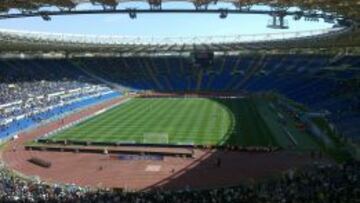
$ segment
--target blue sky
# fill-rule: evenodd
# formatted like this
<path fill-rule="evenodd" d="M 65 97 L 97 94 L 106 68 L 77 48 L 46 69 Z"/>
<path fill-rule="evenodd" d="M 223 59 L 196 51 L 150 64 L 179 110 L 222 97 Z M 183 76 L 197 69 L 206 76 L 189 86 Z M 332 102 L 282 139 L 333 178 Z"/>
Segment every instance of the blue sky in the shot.
<path fill-rule="evenodd" d="M 104 14 L 102 15 L 90 15 L 60 16 L 52 17 L 52 21 L 44 21 L 39 17 L 15 19 L 3 20 L 0 21 L 0 28 L 15 29 L 33 31 L 88 34 L 105 35 L 140 36 L 154 37 L 205 36 L 270 33 L 281 32 L 290 32 L 328 28 L 333 25 L 325 23 L 321 20 L 319 22 L 293 21 L 291 17 L 287 17 L 290 29 L 282 31 L 265 28 L 271 17 L 266 15 L 255 15 L 229 14 L 226 19 L 220 19 L 218 14 L 138 14 L 137 19 L 131 20 L 127 14 Z M 193 8 L 193 4 L 183 3 L 165 3 L 162 8 Z M 119 5 L 123 8 L 147 8 L 149 5 L 142 3 L 127 3 Z M 216 6 L 211 4 L 210 8 L 219 8 L 232 7 L 228 4 L 217 4 Z M 96 8 L 88 4 L 82 4 L 75 9 Z M 262 9 L 263 7 L 257 7 Z"/>

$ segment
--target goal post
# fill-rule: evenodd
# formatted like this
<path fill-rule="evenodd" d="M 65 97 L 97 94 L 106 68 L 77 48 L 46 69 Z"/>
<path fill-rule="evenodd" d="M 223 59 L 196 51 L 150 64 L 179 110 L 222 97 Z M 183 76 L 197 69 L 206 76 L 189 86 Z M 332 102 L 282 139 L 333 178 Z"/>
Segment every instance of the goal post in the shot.
<path fill-rule="evenodd" d="M 169 142 L 169 138 L 168 133 L 144 133 L 143 136 L 143 144 L 168 144 Z"/>

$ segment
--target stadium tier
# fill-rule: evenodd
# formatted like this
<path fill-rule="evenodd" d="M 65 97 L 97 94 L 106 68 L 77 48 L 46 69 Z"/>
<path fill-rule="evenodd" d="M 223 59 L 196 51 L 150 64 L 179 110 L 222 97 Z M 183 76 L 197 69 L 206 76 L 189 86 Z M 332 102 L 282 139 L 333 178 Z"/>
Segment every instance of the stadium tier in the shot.
<path fill-rule="evenodd" d="M 0 202 L 134 202 L 139 203 L 222 202 L 226 203 L 241 202 L 297 203 L 360 202 L 360 30 L 360 1 L 300 0 L 289 1 L 235 0 L 146 1 L 94 0 L 0 0 L 0 104 Z M 195 14 L 216 15 L 221 19 L 192 18 Z M 186 21 L 164 17 L 165 14 L 180 14 Z M 141 29 L 130 27 L 125 24 L 137 19 Z M 164 31 L 178 32 L 183 34 L 166 36 Z M 226 23 L 228 15 L 240 15 Z M 169 26 L 158 26 L 157 19 L 163 17 L 160 21 Z M 131 19 L 116 18 L 125 14 Z M 72 30 L 81 30 L 81 34 L 75 34 Z M 195 30 L 194 22 L 201 22 Z M 139 36 L 126 35 L 139 32 Z"/>
<path fill-rule="evenodd" d="M 66 70 L 60 67 L 68 67 L 67 61 L 46 61 L 44 65 L 43 61 L 34 60 L 32 61 L 1 61 L 0 64 L 0 122 L 0 139 L 5 140 L 17 134 L 21 131 L 47 120 L 58 118 L 62 115 L 98 102 L 101 102 L 115 97 L 120 95 L 104 85 L 95 83 L 94 80 L 87 77 L 79 70 L 70 68 Z"/>
<path fill-rule="evenodd" d="M 181 57 L 141 57 L 86 59 L 76 61 L 76 66 L 94 73 L 101 77 L 134 90 L 149 90 L 163 92 L 237 92 L 241 91 L 252 92 L 258 92 L 275 91 L 295 101 L 305 104 L 313 110 L 327 110 L 331 112 L 330 118 L 335 122 L 344 135 L 355 138 L 359 131 L 356 125 L 345 124 L 344 118 L 351 116 L 351 122 L 359 122 L 359 83 L 358 78 L 360 61 L 358 57 L 354 56 L 303 55 L 244 55 L 240 56 L 233 56 L 219 57 L 214 60 L 213 66 L 209 67 L 200 66 L 195 68 L 189 58 Z M 353 126 L 353 128 L 346 127 Z"/>
<path fill-rule="evenodd" d="M 0 61 L 1 69 L 2 104 L 4 113 L 3 120 L 7 119 L 11 116 L 18 116 L 26 113 L 26 108 L 22 108 L 20 112 L 15 107 L 20 105 L 27 106 L 33 111 L 44 106 L 49 106 L 72 99 L 110 91 L 109 89 L 97 84 L 97 80 L 90 76 L 95 75 L 106 81 L 121 85 L 124 91 L 185 92 L 223 92 L 227 93 L 246 92 L 275 92 L 285 96 L 295 101 L 303 104 L 315 111 L 330 111 L 329 117 L 343 135 L 356 139 L 359 132 L 359 126 L 353 124 L 360 121 L 359 106 L 360 101 L 359 86 L 359 58 L 354 56 L 304 55 L 242 55 L 240 56 L 220 56 L 215 58 L 212 66 L 194 66 L 193 62 L 187 57 L 133 57 L 111 58 L 87 58 L 70 60 L 66 59 L 46 59 L 4 60 Z M 47 95 L 47 100 L 44 105 L 41 101 L 28 101 L 32 98 Z M 65 93 L 77 89 L 82 91 L 63 97 Z M 58 96 L 51 97 L 58 92 L 62 92 Z M 16 103 L 20 100 L 28 103 Z M 16 106 L 8 106 L 14 102 Z"/>

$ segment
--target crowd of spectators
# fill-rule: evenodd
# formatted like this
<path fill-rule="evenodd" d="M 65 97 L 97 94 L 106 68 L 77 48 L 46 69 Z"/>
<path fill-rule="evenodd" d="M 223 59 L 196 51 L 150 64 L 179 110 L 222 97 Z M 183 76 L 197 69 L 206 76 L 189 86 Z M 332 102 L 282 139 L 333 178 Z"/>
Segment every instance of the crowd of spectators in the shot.
<path fill-rule="evenodd" d="M 359 202 L 360 198 L 360 162 L 356 161 L 351 161 L 338 165 L 324 165 L 316 164 L 303 170 L 291 170 L 284 173 L 279 177 L 274 178 L 254 184 L 241 185 L 226 188 L 205 190 L 194 190 L 189 188 L 179 191 L 170 191 L 162 189 L 156 189 L 145 192 L 137 192 L 115 191 L 108 189 L 94 189 L 78 187 L 74 185 L 48 185 L 37 180 L 26 180 L 15 175 L 4 167 L 0 171 L 0 201 L 13 202 L 120 202 L 134 202 L 139 203 L 162 202 L 170 202 L 174 203 L 187 202 L 200 202 L 204 203 L 227 202 L 278 202 L 282 203 L 291 202 Z"/>
<path fill-rule="evenodd" d="M 60 97 L 46 97 L 49 95 L 57 92 L 70 90 L 84 87 L 89 85 L 88 83 L 89 79 L 74 70 L 69 69 L 65 66 L 64 68 L 59 68 L 50 62 L 42 62 L 34 60 L 1 60 L 0 63 L 0 123 L 1 126 L 1 119 L 14 117 L 15 116 L 22 115 L 30 112 L 34 109 L 42 109 L 46 107 L 60 102 Z"/>
<path fill-rule="evenodd" d="M 33 110 L 39 109 L 43 109 L 50 106 L 58 104 L 79 97 L 86 96 L 90 92 L 84 92 L 85 88 L 95 87 L 88 83 L 73 81 L 65 81 L 57 82 L 43 81 L 39 83 L 37 82 L 30 83 L 26 83 L 27 85 L 23 86 L 24 83 L 16 84 L 9 86 L 5 88 L 3 84 L 0 83 L 0 104 L 9 104 L 8 107 L 3 107 L 1 113 L 0 119 L 7 118 L 15 116 L 24 114 Z M 73 90 L 75 89 L 80 89 L 82 90 L 73 94 L 63 97 L 69 90 Z M 56 96 L 49 97 L 50 94 L 61 92 L 61 90 L 65 92 Z"/>
<path fill-rule="evenodd" d="M 75 81 L 62 80 L 56 81 L 47 81 L 43 80 L 41 81 L 31 81 L 12 83 L 11 84 L 7 83 L 0 83 L 0 104 L 4 104 L 20 100 L 26 100 L 30 98 L 49 94 L 60 91 L 78 88 L 80 88 L 86 85 L 86 83 Z"/>
<path fill-rule="evenodd" d="M 52 59 L 44 60 L 30 59 L 26 60 L 12 59 L 0 60 L 0 132 L 4 132 L 7 128 L 17 124 L 13 121 L 17 121 L 22 118 L 38 119 L 34 116 L 41 112 L 47 111 L 48 109 L 76 99 L 91 95 L 95 95 L 96 91 L 90 92 L 91 87 L 95 87 L 98 83 L 79 69 L 72 63 L 66 60 L 60 60 Z M 102 91 L 99 88 L 98 92 Z"/>
<path fill-rule="evenodd" d="M 80 98 L 84 98 L 88 96 L 95 96 L 110 89 L 103 85 L 97 85 L 84 81 L 75 81 L 64 79 L 56 81 L 34 81 L 20 82 L 11 84 L 7 83 L 0 83 L 0 132 L 4 132 L 8 129 L 13 128 L 15 124 L 20 131 L 22 129 L 22 125 L 20 125 L 22 118 L 29 119 L 36 123 L 40 122 L 43 119 L 44 115 L 48 115 L 53 114 L 51 109 L 75 101 Z M 6 136 L 10 134 L 7 132 Z"/>
<path fill-rule="evenodd" d="M 3 112 L 1 117 L 9 117 L 14 116 L 21 115 L 27 112 L 32 109 L 42 109 L 46 107 L 58 104 L 67 100 L 74 99 L 74 96 L 79 97 L 86 95 L 84 92 L 80 92 L 73 96 L 66 97 L 66 99 L 61 97 L 63 95 L 48 97 L 48 95 L 62 91 L 67 91 L 80 88 L 90 87 L 92 84 L 73 81 L 55 82 L 46 82 L 44 81 L 38 84 L 37 82 L 31 83 L 32 88 L 22 88 L 21 84 L 17 84 L 12 88 L 3 88 L 7 91 L 1 92 L 0 91 L 0 95 L 2 95 L 5 97 L 0 96 L 0 101 L 9 103 L 12 102 L 20 101 L 19 104 L 11 105 L 11 107 L 15 106 L 15 108 L 12 108 L 11 111 Z M 0 102 L 0 104 L 7 104 Z M 42 98 L 36 98 L 40 96 Z M 1 89 L 1 83 L 0 86 Z"/>

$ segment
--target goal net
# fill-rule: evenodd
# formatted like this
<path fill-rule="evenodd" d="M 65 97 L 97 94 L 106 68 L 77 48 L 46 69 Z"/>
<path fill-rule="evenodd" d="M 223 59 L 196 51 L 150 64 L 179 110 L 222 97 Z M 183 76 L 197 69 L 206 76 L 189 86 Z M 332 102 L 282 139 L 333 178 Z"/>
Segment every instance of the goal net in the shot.
<path fill-rule="evenodd" d="M 143 143 L 146 144 L 168 144 L 169 140 L 169 138 L 168 133 L 144 133 L 143 138 Z"/>

